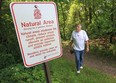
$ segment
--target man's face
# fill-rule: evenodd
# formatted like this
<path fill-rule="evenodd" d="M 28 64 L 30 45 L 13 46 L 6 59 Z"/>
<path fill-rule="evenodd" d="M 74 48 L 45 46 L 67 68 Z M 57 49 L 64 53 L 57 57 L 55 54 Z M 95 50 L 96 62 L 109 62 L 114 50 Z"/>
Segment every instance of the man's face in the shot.
<path fill-rule="evenodd" d="M 80 24 L 78 25 L 77 25 L 76 29 L 78 33 L 80 31 L 82 26 Z"/>

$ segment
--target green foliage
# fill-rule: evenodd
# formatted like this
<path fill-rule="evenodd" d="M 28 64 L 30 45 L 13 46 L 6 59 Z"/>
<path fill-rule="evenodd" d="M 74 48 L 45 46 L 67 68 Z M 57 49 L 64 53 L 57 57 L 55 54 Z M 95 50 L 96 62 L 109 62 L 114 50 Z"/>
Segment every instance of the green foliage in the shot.
<path fill-rule="evenodd" d="M 0 54 L 0 59 L 1 57 L 0 64 L 0 69 L 4 68 L 10 65 L 15 63 L 15 61 L 14 57 L 10 54 Z"/>
<path fill-rule="evenodd" d="M 89 2 L 90 3 L 92 3 L 86 7 L 88 9 L 85 13 L 87 13 L 87 11 L 89 12 L 88 15 L 89 13 L 89 18 L 87 28 L 88 26 L 87 30 L 91 38 L 97 38 L 104 37 L 109 38 L 109 36 L 116 33 L 116 28 L 114 27 L 116 27 L 114 18 L 116 10 L 115 12 L 115 10 L 113 1 L 116 2 L 113 0 L 105 0 L 107 1 L 100 0 L 96 0 L 96 2 L 91 1 L 91 2 L 90 1 L 86 1 L 85 4 L 86 6 Z M 93 22 L 90 23 L 89 21 L 91 20 Z M 90 12 L 91 14 L 91 19 L 90 18 Z M 90 11 L 89 9 L 90 7 L 91 9 Z"/>
<path fill-rule="evenodd" d="M 97 55 L 109 57 L 111 58 L 114 57 L 116 58 L 116 45 L 112 44 L 102 45 L 98 44 L 96 45 L 92 45 L 90 46 L 91 50 L 92 53 L 95 54 L 97 53 Z"/>
<path fill-rule="evenodd" d="M 70 7 L 69 13 L 68 16 L 68 21 L 67 25 L 71 25 L 72 23 L 72 25 L 76 23 L 81 21 L 83 17 L 83 13 L 84 14 L 82 10 L 82 8 L 83 4 L 79 3 L 73 2 Z"/>
<path fill-rule="evenodd" d="M 0 62 L 0 68 L 3 68 L 12 64 L 14 64 L 20 61 L 21 61 L 21 56 L 17 40 L 15 30 L 13 23 L 12 18 L 9 7 L 9 3 L 11 2 L 2 2 L 2 6 L 0 14 L 0 27 L 1 25 L 0 29 L 1 27 L 0 34 L 0 54 L 1 62 L 0 60 L 1 64 Z"/>
<path fill-rule="evenodd" d="M 16 64 L 18 65 L 13 65 L 6 68 L 0 70 L 0 83 L 34 83 L 32 82 L 37 83 L 47 83 L 45 81 L 44 72 L 41 67 L 43 66 L 41 65 L 31 68 L 26 68 L 20 64 Z"/>
<path fill-rule="evenodd" d="M 83 26 L 83 30 L 84 28 L 88 33 L 90 38 L 94 38 L 92 39 L 104 37 L 106 38 L 110 38 L 108 37 L 112 35 L 115 37 L 116 30 L 115 26 L 116 28 L 115 12 L 116 14 L 115 7 L 116 3 L 115 0 L 94 0 L 96 1 L 90 0 L 75 0 L 71 1 L 72 0 L 68 1 L 71 3 L 63 3 L 64 6 L 68 4 L 68 6 L 64 7 L 60 7 L 60 5 L 58 5 L 60 26 L 61 31 L 61 35 L 62 39 L 70 39 L 70 36 L 73 29 L 74 31 L 74 27 L 75 23 L 79 22 L 81 21 Z M 65 19 L 62 18 L 63 15 L 62 12 L 61 12 L 59 11 L 63 9 L 65 11 L 62 11 L 66 14 L 64 14 Z M 62 34 L 65 34 L 65 36 L 63 35 Z M 56 2 L 59 3 L 61 2 Z"/>

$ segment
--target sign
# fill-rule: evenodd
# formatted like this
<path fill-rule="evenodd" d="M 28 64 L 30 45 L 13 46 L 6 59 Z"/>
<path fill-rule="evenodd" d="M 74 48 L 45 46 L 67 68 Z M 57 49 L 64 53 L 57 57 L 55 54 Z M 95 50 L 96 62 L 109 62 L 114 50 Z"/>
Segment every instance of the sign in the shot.
<path fill-rule="evenodd" d="M 35 66 L 35 65 L 43 63 L 51 60 L 62 56 L 62 51 L 60 37 L 59 26 L 58 22 L 57 11 L 56 4 L 53 2 L 14 2 L 10 4 L 10 8 L 12 15 L 14 23 L 17 36 L 21 52 L 24 64 L 27 67 Z"/>

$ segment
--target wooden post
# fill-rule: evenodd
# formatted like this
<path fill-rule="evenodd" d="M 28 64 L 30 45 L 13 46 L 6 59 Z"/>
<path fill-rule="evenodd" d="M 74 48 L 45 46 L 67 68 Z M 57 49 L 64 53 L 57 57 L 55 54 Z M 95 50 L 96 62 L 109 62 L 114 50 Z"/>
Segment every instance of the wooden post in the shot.
<path fill-rule="evenodd" d="M 46 78 L 46 83 L 53 83 L 51 81 L 49 68 L 48 65 L 47 61 L 46 63 L 43 63 L 44 67 L 45 74 Z"/>

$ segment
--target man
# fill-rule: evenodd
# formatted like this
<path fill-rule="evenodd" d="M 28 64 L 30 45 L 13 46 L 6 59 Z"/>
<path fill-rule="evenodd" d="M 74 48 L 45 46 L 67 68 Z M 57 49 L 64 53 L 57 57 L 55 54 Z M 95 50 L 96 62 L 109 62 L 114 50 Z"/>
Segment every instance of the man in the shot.
<path fill-rule="evenodd" d="M 75 56 L 76 65 L 77 71 L 77 73 L 80 73 L 80 69 L 83 69 L 83 60 L 84 54 L 85 44 L 86 46 L 86 51 L 89 52 L 89 45 L 88 41 L 89 39 L 86 32 L 85 31 L 80 28 L 82 28 L 81 24 L 77 24 L 76 26 L 76 30 L 75 30 L 72 32 L 70 45 L 72 46 L 73 45 L 74 52 Z"/>

